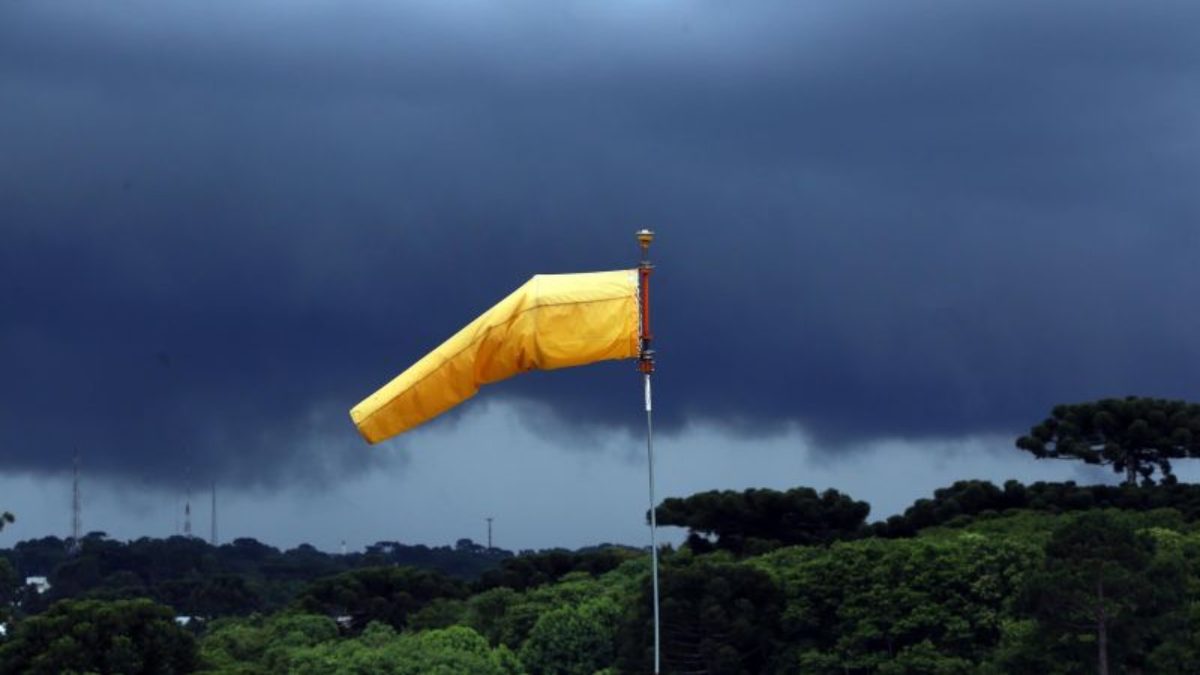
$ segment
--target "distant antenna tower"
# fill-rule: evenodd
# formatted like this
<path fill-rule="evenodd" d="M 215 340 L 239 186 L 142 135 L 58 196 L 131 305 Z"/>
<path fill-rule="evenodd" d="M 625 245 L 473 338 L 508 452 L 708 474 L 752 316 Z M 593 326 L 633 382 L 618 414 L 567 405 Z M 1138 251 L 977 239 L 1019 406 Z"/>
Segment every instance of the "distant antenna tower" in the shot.
<path fill-rule="evenodd" d="M 193 537 L 192 532 L 190 505 L 190 481 L 189 481 L 186 489 L 186 493 L 184 515 L 184 537 L 189 538 Z"/>
<path fill-rule="evenodd" d="M 217 545 L 217 483 L 215 479 L 212 483 L 212 535 L 209 539 L 209 543 L 213 545 Z"/>
<path fill-rule="evenodd" d="M 212 483 L 211 510 L 211 535 L 210 544 L 214 547 L 218 546 L 217 523 L 217 504 L 215 479 Z"/>
<path fill-rule="evenodd" d="M 492 523 L 494 519 L 493 517 L 486 517 L 487 525 L 487 548 L 489 551 L 493 548 L 492 533 Z"/>
<path fill-rule="evenodd" d="M 72 508 L 72 540 L 74 546 L 78 546 L 82 536 L 81 498 L 79 474 L 79 455 L 77 450 L 73 459 L 73 485 Z"/>

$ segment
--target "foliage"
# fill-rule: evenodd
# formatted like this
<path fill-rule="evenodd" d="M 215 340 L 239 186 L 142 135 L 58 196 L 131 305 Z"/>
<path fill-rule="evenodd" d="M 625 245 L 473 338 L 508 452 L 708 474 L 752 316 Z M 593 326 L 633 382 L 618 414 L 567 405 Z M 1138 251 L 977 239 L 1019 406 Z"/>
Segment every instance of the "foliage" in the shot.
<path fill-rule="evenodd" d="M 470 629 L 459 626 L 410 634 L 399 634 L 387 624 L 372 621 L 357 637 L 339 637 L 335 623 L 327 617 L 289 613 L 266 618 L 228 619 L 217 622 L 201 642 L 203 673 L 217 674 L 266 675 L 283 672 L 317 675 L 376 673 L 413 674 L 420 673 L 474 673 L 506 675 L 524 672 L 518 660 L 507 648 L 492 649 L 482 637 Z"/>
<path fill-rule="evenodd" d="M 1174 625 L 1163 625 L 1164 621 L 1159 621 L 1163 640 L 1149 654 L 1146 660 L 1146 672 L 1164 675 L 1188 675 L 1195 672 L 1196 664 L 1200 662 L 1200 604 L 1193 599 L 1185 607 L 1173 614 Z M 1196 593 L 1190 593 L 1193 598 Z"/>
<path fill-rule="evenodd" d="M 461 582 L 438 572 L 405 567 L 382 567 L 357 570 L 317 581 L 309 585 L 296 601 L 296 606 L 306 612 L 338 616 L 349 616 L 354 630 L 360 630 L 373 621 L 380 621 L 400 630 L 406 626 L 411 615 L 439 598 L 460 599 L 466 596 L 466 586 Z"/>
<path fill-rule="evenodd" d="M 292 652 L 287 671 L 299 675 L 346 675 L 368 673 L 386 675 L 458 675 L 465 673 L 484 675 L 517 675 L 523 672 L 519 662 L 505 647 L 491 649 L 484 638 L 468 628 L 460 626 L 411 634 L 398 635 L 388 626 L 374 622 L 358 638 L 327 642 Z"/>
<path fill-rule="evenodd" d="M 0 674 L 53 675 L 70 672 L 122 673 L 126 675 L 188 673 L 196 666 L 196 645 L 192 636 L 177 626 L 170 609 L 144 599 L 108 602 L 92 600 L 60 601 L 44 613 L 18 622 L 9 638 L 0 645 Z"/>
<path fill-rule="evenodd" d="M 412 614 L 409 619 L 408 628 L 415 631 L 445 628 L 464 623 L 466 619 L 467 607 L 465 600 L 446 598 L 437 598 Z"/>
<path fill-rule="evenodd" d="M 476 586 L 477 590 L 487 590 L 503 586 L 519 591 L 554 582 L 573 572 L 585 572 L 593 576 L 601 575 L 617 567 L 624 562 L 643 554 L 624 547 L 606 546 L 586 551 L 572 552 L 561 549 L 525 554 L 502 561 L 498 568 L 484 572 Z"/>
<path fill-rule="evenodd" d="M 88 596 L 105 599 L 148 597 L 188 615 L 215 617 L 279 610 L 293 601 L 309 581 L 371 566 L 409 564 L 433 568 L 462 579 L 473 579 L 513 555 L 508 551 L 481 548 L 465 538 L 454 547 L 405 546 L 396 542 L 378 542 L 361 553 L 342 555 L 326 554 L 305 543 L 285 552 L 246 537 L 215 547 L 198 538 L 172 537 L 165 539 L 143 538 L 126 543 L 109 539 L 102 533 L 91 533 L 81 540 L 79 549 L 72 554 L 67 541 L 53 537 L 24 541 L 0 553 L 15 568 L 19 576 L 47 576 L 52 588 L 47 601 Z M 40 598 L 21 608 L 26 611 L 41 611 Z"/>
<path fill-rule="evenodd" d="M 407 545 L 393 541 L 382 541 L 367 547 L 363 555 L 353 554 L 347 557 L 352 567 L 392 565 L 419 567 L 438 570 L 450 576 L 464 580 L 475 579 L 504 560 L 513 557 L 513 553 L 503 549 L 478 545 L 468 538 L 460 538 L 453 547 L 429 547 L 421 544 Z"/>
<path fill-rule="evenodd" d="M 338 638 L 338 629 L 333 620 L 325 616 L 291 613 L 281 613 L 265 619 L 257 615 L 246 619 L 225 619 L 214 622 L 200 643 L 200 660 L 210 672 L 237 672 L 246 675 L 268 675 L 286 670 L 293 651 L 300 648 L 311 647 Z"/>
<path fill-rule="evenodd" d="M 912 536 L 924 529 L 941 525 L 975 523 L 981 517 L 991 517 L 1013 510 L 1030 510 L 1054 514 L 1103 508 L 1142 512 L 1169 508 L 1175 510 L 1187 521 L 1200 520 L 1200 485 L 1174 484 L 1147 486 L 1125 485 L 1117 486 L 1107 485 L 1079 486 L 1072 482 L 1055 483 L 1039 482 L 1027 486 L 1015 481 L 1007 481 L 1001 489 L 988 481 L 958 481 L 951 486 L 936 490 L 932 499 L 919 499 L 902 514 L 872 525 L 871 530 L 878 537 L 903 537 Z"/>
<path fill-rule="evenodd" d="M 535 613 L 530 613 L 529 620 L 523 630 L 514 625 L 513 615 L 517 613 L 517 607 L 522 605 L 523 595 L 509 588 L 500 587 L 474 595 L 467 601 L 466 624 L 480 633 L 493 645 L 505 644 L 510 646 L 519 645 L 536 619 Z"/>
<path fill-rule="evenodd" d="M 1176 400 L 1128 397 L 1123 399 L 1105 399 L 1095 402 L 1055 406 L 1049 418 L 1031 428 L 1030 433 L 1016 440 L 1017 447 L 1039 458 L 1076 459 L 1092 464 L 1111 465 L 1114 471 L 1125 474 L 1126 484 L 1136 484 L 1139 475 L 1145 483 L 1152 483 L 1156 468 L 1167 483 L 1174 483 L 1170 460 L 1200 455 L 1200 405 Z"/>
<path fill-rule="evenodd" d="M 1091 664 L 1087 670 L 1108 674 L 1110 662 L 1121 672 L 1144 669 L 1147 655 L 1162 641 L 1162 633 L 1179 619 L 1176 613 L 1184 597 L 1185 562 L 1176 555 L 1156 556 L 1156 543 L 1151 533 L 1135 531 L 1128 519 L 1104 511 L 1087 512 L 1055 531 L 1046 546 L 1044 564 L 1026 580 L 1021 596 L 1023 607 L 1037 627 L 1026 635 L 1026 650 L 1058 663 Z"/>
<path fill-rule="evenodd" d="M 662 554 L 661 576 L 664 672 L 848 675 L 930 673 L 945 675 L 1096 672 L 1098 632 L 1079 626 L 1100 563 L 1113 672 L 1193 673 L 1200 653 L 1200 486 L 1089 486 L 962 481 L 918 501 L 902 515 L 865 528 L 866 507 L 842 495 L 808 490 L 705 493 L 669 505 L 693 527 L 693 545 Z M 611 547 L 571 552 L 554 550 L 493 559 L 494 570 L 473 584 L 442 573 L 392 565 L 393 544 L 380 543 L 353 562 L 384 561 L 380 566 L 345 569 L 352 561 L 303 546 L 283 552 L 245 538 L 218 548 L 183 538 L 119 543 L 93 532 L 74 556 L 55 538 L 22 543 L 0 554 L 0 598 L 17 601 L 12 635 L 0 651 L 31 644 L 31 628 L 65 610 L 29 617 L 47 598 L 19 585 L 22 573 L 38 565 L 50 570 L 55 594 L 79 593 L 87 606 L 119 607 L 144 594 L 219 618 L 192 629 L 200 636 L 192 664 L 211 674 L 336 673 L 591 673 L 648 672 L 652 664 L 650 557 L 643 552 Z M 143 668 L 162 650 L 159 642 L 138 643 L 134 633 L 113 630 L 108 646 L 78 639 L 97 628 L 81 618 L 70 628 L 47 629 L 42 666 L 19 660 L 10 672 L 70 672 L 86 661 L 93 671 Z M 466 555 L 497 554 L 462 539 L 453 550 Z M 156 616 L 161 628 L 185 636 L 161 606 Z"/>
<path fill-rule="evenodd" d="M 1023 572 L 1034 567 L 1041 553 L 1034 545 L 1016 541 L 995 541 L 968 533 L 953 539 L 868 540 L 835 544 L 827 549 L 793 548 L 781 550 L 754 561 L 755 565 L 772 572 L 783 588 L 786 605 L 782 618 L 783 648 L 775 661 L 778 673 L 881 673 L 894 671 L 898 664 L 937 661 L 942 665 L 899 672 L 970 672 L 999 641 L 1002 623 Z"/>
<path fill-rule="evenodd" d="M 749 489 L 742 492 L 730 491 L 711 491 L 699 493 L 686 498 L 668 498 L 656 510 L 658 525 L 687 527 L 689 531 L 688 546 L 699 553 L 717 549 L 752 555 L 782 546 L 822 544 L 861 536 L 870 507 L 866 502 L 855 501 L 833 489 L 819 494 L 811 488 L 796 488 L 783 492 L 767 489 Z M 715 544 L 708 539 L 715 536 Z"/>
<path fill-rule="evenodd" d="M 503 587 L 488 590 L 474 596 L 467 601 L 466 624 L 483 634 L 493 646 L 503 644 L 517 651 L 528 640 L 540 617 L 556 609 L 573 607 L 607 598 L 622 607 L 626 607 L 636 591 L 623 570 L 619 569 L 600 578 L 594 578 L 580 571 L 566 576 L 557 584 L 538 587 L 522 593 Z M 638 584 L 642 574 L 633 581 Z"/>
<path fill-rule="evenodd" d="M 779 586 L 770 574 L 754 566 L 732 562 L 727 556 L 695 556 L 685 553 L 665 559 L 660 579 L 661 599 L 662 665 L 665 672 L 705 672 L 717 674 L 753 674 L 765 672 L 779 634 L 782 597 Z M 651 583 L 646 578 L 632 610 L 622 626 L 618 664 L 622 672 L 651 672 L 653 656 Z"/>
<path fill-rule="evenodd" d="M 612 598 L 602 596 L 578 605 L 560 607 L 546 612 L 538 618 L 520 652 L 520 660 L 530 672 L 541 675 L 590 675 L 613 663 L 616 653 L 617 628 L 623 610 Z"/>
<path fill-rule="evenodd" d="M 11 565 L 6 559 L 0 557 L 0 623 L 4 623 L 9 619 L 11 607 L 18 601 L 22 585 L 20 579 Z"/>
<path fill-rule="evenodd" d="M 822 546 L 790 547 L 738 562 L 729 552 L 698 555 L 687 549 L 663 557 L 662 577 L 663 672 L 864 674 L 936 673 L 946 675 L 1023 672 L 1070 673 L 1073 655 L 1048 649 L 1034 638 L 1043 630 L 1023 591 L 1043 568 L 1043 546 L 1049 546 L 1051 530 L 1076 517 L 1018 510 L 977 520 L 960 529 L 929 530 L 923 538 L 867 539 Z M 403 634 L 377 621 L 356 637 L 336 636 L 328 619 L 311 617 L 326 626 L 322 634 L 284 639 L 272 618 L 215 624 L 201 646 L 211 672 L 269 673 L 274 672 L 478 672 L 605 673 L 649 671 L 652 652 L 648 563 L 643 555 L 597 577 L 581 570 L 521 592 L 501 585 L 465 598 L 436 598 L 411 615 Z M 1182 608 L 1149 620 L 1125 663 L 1140 665 L 1144 672 L 1184 673 L 1197 654 L 1196 625 Z M 1140 537 L 1156 540 L 1154 570 L 1184 570 L 1200 561 L 1200 538 L 1170 509 L 1123 515 L 1128 526 L 1143 528 Z M 419 646 L 418 638 L 469 628 L 453 649 L 432 650 Z M 1184 608 L 1200 607 L 1195 592 L 1171 586 Z M 1167 557 L 1187 565 L 1166 566 Z M 1189 572 L 1192 587 L 1200 582 Z"/>

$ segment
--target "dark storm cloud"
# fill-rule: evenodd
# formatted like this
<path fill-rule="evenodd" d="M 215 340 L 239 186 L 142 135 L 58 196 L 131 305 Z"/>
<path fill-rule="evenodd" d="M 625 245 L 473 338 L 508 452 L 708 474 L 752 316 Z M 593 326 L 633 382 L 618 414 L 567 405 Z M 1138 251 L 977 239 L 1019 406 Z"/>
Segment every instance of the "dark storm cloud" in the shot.
<path fill-rule="evenodd" d="M 371 462 L 344 414 L 350 406 L 533 273 L 627 267 L 633 260 L 632 229 L 655 226 L 661 413 L 668 428 L 698 418 L 757 434 L 797 421 L 823 442 L 1017 431 L 1055 402 L 1126 393 L 1195 397 L 1200 339 L 1197 297 L 1200 53 L 1191 31 L 1200 14 L 1190 3 L 1099 8 L 1091 3 L 717 3 L 278 3 L 138 4 L 9 2 L 0 7 L 0 437 L 4 469 L 59 469 L 73 447 L 89 450 L 98 469 L 155 480 L 180 476 L 184 467 L 250 482 L 351 471 Z M 539 429 L 638 423 L 636 385 L 628 363 L 519 379 L 487 391 L 549 402 Z"/>

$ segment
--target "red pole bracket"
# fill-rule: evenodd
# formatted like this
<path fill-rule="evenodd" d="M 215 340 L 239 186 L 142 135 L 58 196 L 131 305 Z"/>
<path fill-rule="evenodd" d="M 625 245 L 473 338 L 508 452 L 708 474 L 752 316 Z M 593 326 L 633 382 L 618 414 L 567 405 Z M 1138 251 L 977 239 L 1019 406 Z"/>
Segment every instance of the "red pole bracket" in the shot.
<path fill-rule="evenodd" d="M 649 247 L 655 234 L 650 230 L 644 229 L 636 232 L 642 255 L 638 270 L 639 275 L 640 323 L 640 342 L 639 371 L 648 375 L 654 371 L 654 353 L 651 347 L 653 336 L 651 325 L 650 280 L 653 267 L 648 258 Z"/>

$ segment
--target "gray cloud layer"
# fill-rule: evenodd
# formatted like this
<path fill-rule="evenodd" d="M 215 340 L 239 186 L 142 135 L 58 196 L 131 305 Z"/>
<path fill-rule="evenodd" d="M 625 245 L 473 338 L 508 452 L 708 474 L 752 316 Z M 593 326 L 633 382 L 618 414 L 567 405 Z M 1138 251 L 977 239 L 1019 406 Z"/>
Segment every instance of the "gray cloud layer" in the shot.
<path fill-rule="evenodd" d="M 631 266 L 633 228 L 659 229 L 657 295 L 663 423 L 668 430 L 696 418 L 757 434 L 797 421 L 827 448 L 860 439 L 1017 432 L 1055 402 L 1130 393 L 1194 398 L 1200 337 L 1197 291 L 1200 50 L 1193 34 L 1200 12 L 1191 2 L 1098 7 L 1091 3 L 658 3 L 243 3 L 90 5 L 9 1 L 0 7 L 0 433 L 3 469 L 59 469 L 76 445 L 103 471 L 155 480 L 181 476 L 181 466 L 247 483 L 352 471 L 371 462 L 344 416 L 347 408 L 533 273 Z M 550 401 L 545 428 L 638 424 L 636 384 L 627 363 L 516 379 L 486 394 Z"/>

